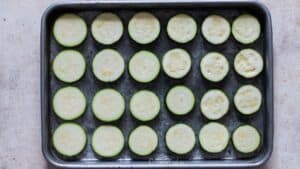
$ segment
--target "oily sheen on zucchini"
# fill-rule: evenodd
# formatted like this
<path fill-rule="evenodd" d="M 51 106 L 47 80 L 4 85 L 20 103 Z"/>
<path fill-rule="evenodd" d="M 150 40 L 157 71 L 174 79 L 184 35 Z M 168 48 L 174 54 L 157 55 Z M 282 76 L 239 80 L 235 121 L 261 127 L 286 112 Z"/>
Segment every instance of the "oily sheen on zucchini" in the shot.
<path fill-rule="evenodd" d="M 241 153 L 247 154 L 252 153 L 259 149 L 259 147 L 261 142 L 261 138 L 259 133 L 257 129 L 254 127 L 250 125 L 242 125 L 235 129 L 234 133 L 233 131 L 232 141 L 235 148 L 235 149 Z"/>

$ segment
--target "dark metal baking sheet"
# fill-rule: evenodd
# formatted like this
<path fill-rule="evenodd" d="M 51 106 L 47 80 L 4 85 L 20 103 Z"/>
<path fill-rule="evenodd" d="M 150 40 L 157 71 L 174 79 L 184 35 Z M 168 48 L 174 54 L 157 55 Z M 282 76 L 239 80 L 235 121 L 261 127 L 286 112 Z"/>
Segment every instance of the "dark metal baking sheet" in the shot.
<path fill-rule="evenodd" d="M 268 9 L 261 3 L 254 1 L 183 1 L 170 1 L 164 2 L 147 0 L 149 1 L 79 1 L 53 4 L 44 13 L 41 24 L 41 97 L 42 129 L 42 147 L 43 153 L 48 162 L 55 166 L 69 168 L 230 168 L 259 166 L 268 160 L 271 154 L 273 143 L 273 74 L 272 35 L 271 18 Z M 52 35 L 52 26 L 55 19 L 61 14 L 67 12 L 73 12 L 83 17 L 89 28 L 93 19 L 100 13 L 106 11 L 111 11 L 119 15 L 126 27 L 130 18 L 138 11 L 148 11 L 154 14 L 160 21 L 162 29 L 159 38 L 150 45 L 138 45 L 129 38 L 126 28 L 120 41 L 110 46 L 104 46 L 96 43 L 89 32 L 87 38 L 84 43 L 74 48 L 83 53 L 87 62 L 87 70 L 85 76 L 78 82 L 71 84 L 79 87 L 87 97 L 88 107 L 83 117 L 75 121 L 86 129 L 88 136 L 88 145 L 82 154 L 74 160 L 68 160 L 60 157 L 54 150 L 51 144 L 51 135 L 56 126 L 63 122 L 55 116 L 51 107 L 51 99 L 55 91 L 59 88 L 67 85 L 56 79 L 50 69 L 51 62 L 55 55 L 64 48 L 56 43 Z M 140 89 L 150 89 L 159 95 L 162 105 L 159 117 L 147 124 L 154 128 L 159 136 L 159 146 L 156 152 L 148 158 L 139 158 L 132 155 L 126 146 L 120 156 L 111 160 L 106 160 L 96 157 L 92 151 L 90 144 L 90 135 L 96 127 L 102 124 L 93 117 L 90 106 L 91 100 L 96 91 L 106 87 L 111 87 L 120 91 L 126 97 L 127 108 L 123 117 L 118 121 L 113 123 L 121 128 L 125 135 L 127 141 L 128 134 L 133 128 L 141 123 L 132 118 L 128 109 L 128 102 L 133 93 Z M 249 123 L 257 127 L 262 135 L 262 145 L 260 151 L 249 157 L 244 157 L 235 152 L 231 143 L 224 154 L 217 157 L 206 154 L 200 147 L 198 141 L 193 151 L 189 155 L 182 157 L 175 156 L 167 151 L 164 141 L 164 134 L 169 126 L 178 122 L 184 122 L 193 127 L 196 136 L 200 129 L 207 121 L 201 114 L 199 110 L 199 101 L 204 92 L 212 88 L 219 88 L 223 90 L 229 95 L 231 104 L 229 113 L 219 121 L 225 124 L 231 131 L 242 123 Z M 127 71 L 117 82 L 108 84 L 102 83 L 96 80 L 91 71 L 91 61 L 96 52 L 104 48 L 114 48 L 122 54 L 127 64 L 130 57 L 138 50 L 145 49 L 152 51 L 159 56 L 160 61 L 166 50 L 179 47 L 186 49 L 193 57 L 192 71 L 183 80 L 173 80 L 169 78 L 161 71 L 159 77 L 150 84 L 140 84 L 131 79 Z M 215 46 L 210 44 L 204 40 L 199 29 L 196 37 L 192 42 L 185 44 L 178 44 L 170 40 L 167 36 L 165 28 L 168 20 L 171 16 L 181 12 L 189 14 L 194 17 L 200 26 L 205 16 L 212 14 L 220 14 L 226 18 L 232 23 L 233 19 L 243 13 L 250 13 L 256 16 L 260 21 L 262 30 L 260 37 L 256 42 L 250 45 L 242 45 L 235 41 L 232 36 L 224 44 Z M 180 118 L 172 115 L 168 112 L 164 103 L 164 98 L 167 90 L 176 84 L 183 84 L 192 88 L 196 98 L 196 105 L 193 111 L 188 115 Z M 263 92 L 263 100 L 262 107 L 256 115 L 247 118 L 239 116 L 232 103 L 233 94 L 241 84 L 254 84 Z M 199 61 L 208 51 L 218 51 L 226 55 L 230 63 L 230 73 L 221 83 L 214 84 L 207 81 L 201 77 L 199 69 Z M 254 48 L 262 54 L 264 59 L 264 71 L 258 77 L 251 79 L 243 79 L 236 74 L 233 69 L 233 58 L 239 50 L 248 47 Z"/>

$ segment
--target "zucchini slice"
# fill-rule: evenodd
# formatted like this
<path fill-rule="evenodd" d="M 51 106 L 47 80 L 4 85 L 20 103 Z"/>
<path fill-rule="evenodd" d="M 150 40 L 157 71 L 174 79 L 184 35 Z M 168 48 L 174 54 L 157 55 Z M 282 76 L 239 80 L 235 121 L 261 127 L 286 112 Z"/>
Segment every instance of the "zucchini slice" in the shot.
<path fill-rule="evenodd" d="M 120 53 L 115 50 L 111 49 L 104 49 L 99 52 L 96 55 L 93 60 L 92 66 L 93 72 L 97 79 L 104 82 L 113 82 L 119 79 L 124 72 L 125 68 L 125 63 L 123 58 L 120 54 Z"/>
<path fill-rule="evenodd" d="M 261 73 L 263 69 L 263 60 L 261 55 L 256 51 L 252 49 L 243 49 L 235 56 L 234 63 L 234 67 L 236 72 L 240 75 L 245 78 L 251 78 L 255 77 Z"/>
<path fill-rule="evenodd" d="M 223 117 L 229 110 L 229 100 L 227 96 L 226 96 L 224 92 L 218 89 L 211 89 L 204 94 L 201 100 L 200 107 L 202 113 L 207 119 L 212 120 L 217 120 Z"/>
<path fill-rule="evenodd" d="M 128 29 L 130 37 L 136 42 L 140 44 L 148 44 L 152 42 L 158 38 L 160 31 L 160 25 L 159 21 L 153 14 L 146 12 L 138 12 L 140 13 L 136 13 L 130 20 L 128 25 Z"/>
<path fill-rule="evenodd" d="M 176 48 L 168 51 L 163 57 L 162 64 L 164 72 L 170 77 L 175 79 L 179 79 L 182 78 L 187 75 L 191 68 L 191 57 L 187 51 L 183 49 L 177 48 Z"/>
<path fill-rule="evenodd" d="M 59 52 L 54 59 L 53 62 L 52 68 L 55 75 L 58 79 L 64 82 L 69 83 L 75 82 L 79 80 L 84 74 L 86 70 L 86 63 L 84 58 L 82 54 L 79 52 L 75 50 L 64 50 L 60 52 Z"/>
<path fill-rule="evenodd" d="M 82 43 L 85 39 L 87 35 L 87 26 L 84 20 L 79 16 L 75 14 L 71 13 L 66 13 L 68 14 L 64 14 L 57 18 L 54 24 L 53 29 L 53 33 L 54 37 L 59 44 L 66 47 L 73 47 L 78 45 Z"/>
<path fill-rule="evenodd" d="M 86 133 L 84 129 L 79 125 L 75 123 L 63 123 L 56 128 L 53 134 L 52 140 L 53 144 L 54 147 L 57 152 L 66 157 L 73 157 L 81 153 L 84 149 L 86 145 L 87 141 Z"/>
<path fill-rule="evenodd" d="M 234 97 L 234 104 L 237 109 L 241 114 L 246 115 L 251 115 L 257 112 L 261 106 L 262 102 L 262 95 L 259 89 L 255 87 L 252 85 L 244 85 L 238 89 Z"/>
<path fill-rule="evenodd" d="M 223 80 L 225 78 L 229 71 L 229 65 L 228 61 L 225 56 L 217 52 L 210 52 L 203 57 L 200 63 L 200 70 L 202 74 L 205 78 L 206 79 L 213 82 L 219 82 Z"/>
<path fill-rule="evenodd" d="M 228 21 L 223 17 L 219 15 L 208 15 L 204 20 L 202 24 L 201 30 L 203 35 L 206 40 L 212 44 L 216 45 L 224 43 L 229 37 L 230 35 L 230 25 Z"/>
<path fill-rule="evenodd" d="M 56 115 L 60 118 L 64 120 L 73 120 L 79 118 L 85 111 L 87 103 L 85 95 L 82 92 L 79 88 L 71 86 L 67 86 L 69 87 L 64 87 L 59 89 L 55 94 L 53 98 L 53 108 Z"/>
<path fill-rule="evenodd" d="M 193 109 L 195 102 L 195 97 L 192 91 L 187 87 L 182 85 L 178 85 L 170 89 L 167 94 L 166 99 L 166 103 L 167 107 L 173 114 L 178 115 L 185 115 L 189 113 Z"/>
<path fill-rule="evenodd" d="M 125 110 L 125 102 L 123 96 L 117 91 L 113 89 L 103 89 L 99 91 L 98 91 L 94 97 L 93 96 L 92 105 L 92 110 L 96 118 L 102 121 L 106 122 L 110 122 L 118 120 L 123 114 Z"/>
<path fill-rule="evenodd" d="M 109 45 L 113 44 L 119 40 L 122 37 L 124 29 L 123 26 L 121 19 L 115 14 L 106 12 L 107 13 L 103 13 L 97 16 L 92 23 L 91 28 L 92 35 L 97 42 L 104 45 Z"/>
<path fill-rule="evenodd" d="M 93 132 L 92 139 L 91 139 L 93 151 L 98 155 L 105 158 L 109 158 L 114 157 L 120 154 L 124 147 L 125 141 L 124 136 L 121 130 L 118 128 L 114 126 L 110 125 L 103 125 L 99 127 Z"/>
<path fill-rule="evenodd" d="M 256 17 L 253 16 L 248 14 L 243 14 L 245 15 L 241 15 L 234 20 L 232 26 L 232 33 L 235 39 L 239 42 L 243 44 L 250 44 L 254 42 L 259 38 L 261 30 L 260 24 Z"/>
<path fill-rule="evenodd" d="M 129 105 L 130 103 L 130 109 L 132 116 L 141 121 L 148 121 L 152 120 L 159 114 L 160 108 L 160 102 L 158 96 L 154 93 L 148 90 L 141 90 L 134 94 L 131 99 Z"/>
<path fill-rule="evenodd" d="M 158 75 L 160 71 L 160 63 L 156 55 L 149 51 L 142 50 L 134 54 L 132 58 L 130 59 L 129 64 L 129 72 L 133 79 L 139 82 L 143 83 L 147 83 L 153 81 Z"/>
<path fill-rule="evenodd" d="M 194 39 L 196 35 L 197 31 L 197 24 L 193 17 L 190 16 L 186 14 L 178 14 L 174 16 L 168 21 L 167 28 L 167 32 L 169 37 L 173 40 L 178 43 L 186 43 Z"/>
<path fill-rule="evenodd" d="M 195 135 L 193 129 L 189 126 L 185 124 L 181 123 L 174 125 L 167 130 L 165 138 L 166 144 L 168 149 L 172 152 L 179 155 L 183 155 L 188 153 L 191 152 L 195 145 L 196 141 Z"/>
<path fill-rule="evenodd" d="M 241 125 L 233 132 L 232 141 L 234 146 L 236 150 L 242 153 L 252 153 L 256 151 L 259 147 L 261 142 L 261 138 L 259 133 L 256 128 L 250 125 Z"/>
<path fill-rule="evenodd" d="M 200 145 L 206 152 L 213 153 L 220 153 L 225 150 L 228 145 L 230 139 L 230 135 L 228 129 L 222 124 L 215 122 L 210 122 L 202 127 L 199 133 L 199 139 Z"/>
<path fill-rule="evenodd" d="M 130 150 L 135 154 L 139 156 L 145 156 L 149 155 L 155 151 L 158 145 L 158 137 L 155 131 L 151 128 L 145 125 L 142 125 L 136 128 L 130 133 L 128 142 Z"/>

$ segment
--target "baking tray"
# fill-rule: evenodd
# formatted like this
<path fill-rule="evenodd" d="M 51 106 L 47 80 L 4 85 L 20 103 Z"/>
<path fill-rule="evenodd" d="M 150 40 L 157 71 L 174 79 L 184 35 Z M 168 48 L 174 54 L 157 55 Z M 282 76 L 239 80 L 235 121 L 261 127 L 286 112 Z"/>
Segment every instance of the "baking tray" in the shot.
<path fill-rule="evenodd" d="M 273 144 L 273 75 L 272 30 L 270 13 L 264 5 L 255 1 L 188 1 L 184 0 L 180 1 L 128 1 L 82 1 L 57 3 L 50 6 L 43 14 L 41 25 L 41 89 L 42 151 L 48 162 L 54 166 L 66 168 L 229 168 L 252 167 L 261 165 L 267 161 L 271 155 Z M 120 41 L 110 46 L 104 46 L 96 43 L 89 32 L 86 40 L 79 46 L 74 48 L 83 53 L 87 62 L 87 70 L 85 76 L 78 82 L 71 84 L 79 87 L 87 97 L 88 107 L 84 116 L 75 121 L 85 127 L 88 137 L 88 145 L 81 155 L 72 160 L 61 157 L 54 150 L 51 144 L 51 135 L 56 126 L 63 122 L 55 116 L 51 106 L 51 99 L 55 91 L 59 88 L 67 85 L 55 78 L 50 68 L 51 62 L 55 55 L 63 48 L 56 43 L 52 35 L 52 26 L 55 19 L 61 14 L 67 12 L 73 12 L 83 17 L 90 28 L 92 20 L 102 11 L 111 11 L 119 15 L 126 27 L 130 18 L 138 11 L 148 11 L 154 14 L 160 21 L 162 30 L 158 39 L 150 45 L 139 45 L 131 40 L 126 29 Z M 136 126 L 142 124 L 131 117 L 128 108 L 128 100 L 135 91 L 142 89 L 149 89 L 158 94 L 161 100 L 161 112 L 158 118 L 150 122 L 146 123 L 155 129 L 159 136 L 159 146 L 156 152 L 147 158 L 139 158 L 133 155 L 126 145 L 121 155 L 114 159 L 106 160 L 96 157 L 90 146 L 90 136 L 94 129 L 103 123 L 93 117 L 90 106 L 92 96 L 100 89 L 110 87 L 118 89 L 125 97 L 127 106 L 124 116 L 118 121 L 113 123 L 121 128 L 127 138 L 130 131 Z M 208 122 L 201 114 L 199 110 L 199 101 L 204 92 L 211 88 L 220 88 L 228 94 L 231 104 L 229 113 L 219 121 L 225 124 L 231 131 L 242 123 L 249 123 L 257 127 L 262 135 L 262 145 L 260 151 L 249 157 L 242 156 L 234 150 L 231 142 L 223 154 L 216 157 L 205 153 L 200 147 L 198 142 L 191 153 L 183 157 L 176 156 L 167 150 L 163 140 L 166 129 L 176 122 L 184 122 L 192 126 L 196 135 L 202 126 Z M 90 68 L 92 59 L 96 52 L 104 48 L 113 48 L 118 50 L 123 56 L 127 64 L 130 57 L 138 50 L 145 49 L 152 51 L 161 58 L 166 51 L 178 47 L 187 49 L 193 57 L 192 71 L 183 80 L 173 80 L 167 77 L 162 71 L 156 80 L 148 84 L 140 84 L 131 79 L 127 71 L 117 82 L 108 84 L 97 81 Z M 207 14 L 219 14 L 228 19 L 231 23 L 234 18 L 243 13 L 250 13 L 258 18 L 261 24 L 262 31 L 258 40 L 250 45 L 242 45 L 235 41 L 232 36 L 224 44 L 215 46 L 210 44 L 203 39 L 199 27 L 196 37 L 192 42 L 185 44 L 177 44 L 168 38 L 165 30 L 168 19 L 172 16 L 182 12 L 187 13 L 194 17 L 200 25 Z M 184 84 L 191 87 L 196 97 L 196 105 L 192 112 L 186 116 L 178 118 L 170 114 L 167 110 L 163 100 L 168 89 L 177 84 Z M 258 87 L 262 92 L 263 96 L 262 107 L 256 115 L 247 118 L 241 117 L 232 104 L 233 95 L 239 85 L 251 83 Z M 233 58 L 239 50 L 247 47 L 254 48 L 264 55 L 264 70 L 258 77 L 251 79 L 243 79 L 233 71 Z M 230 63 L 230 71 L 227 77 L 220 83 L 211 83 L 207 81 L 200 75 L 199 66 L 200 59 L 209 51 L 218 51 L 226 55 Z"/>

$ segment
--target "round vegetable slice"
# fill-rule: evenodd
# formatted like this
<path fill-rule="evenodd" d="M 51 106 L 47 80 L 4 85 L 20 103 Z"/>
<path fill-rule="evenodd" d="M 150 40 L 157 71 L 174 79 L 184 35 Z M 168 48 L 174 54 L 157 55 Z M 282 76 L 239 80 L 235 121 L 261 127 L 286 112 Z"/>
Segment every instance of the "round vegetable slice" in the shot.
<path fill-rule="evenodd" d="M 54 24 L 53 29 L 53 33 L 56 40 L 60 45 L 67 47 L 73 47 L 78 45 L 82 43 L 85 39 L 87 35 L 87 26 L 84 20 L 79 16 L 75 14 L 69 13 L 65 14 L 64 14 L 57 18 Z"/>
<path fill-rule="evenodd" d="M 97 42 L 106 45 L 110 45 L 116 42 L 122 37 L 124 28 L 121 20 L 116 14 L 110 13 L 106 12 L 108 13 L 103 13 L 97 16 L 92 23 L 91 27 L 91 31 L 94 38 Z"/>
<path fill-rule="evenodd" d="M 58 90 L 55 94 L 53 98 L 53 108 L 56 115 L 60 118 L 64 120 L 73 120 L 78 118 L 85 112 L 86 106 L 86 99 L 84 95 L 81 91 L 81 90 L 76 87 L 68 86 L 69 87 L 64 87 Z"/>
<path fill-rule="evenodd" d="M 241 15 L 234 20 L 232 26 L 232 33 L 235 39 L 239 42 L 243 44 L 248 44 L 252 43 L 258 39 L 260 35 L 261 30 L 259 21 L 253 16 L 248 14 L 243 14 L 245 15 Z"/>
<path fill-rule="evenodd" d="M 68 157 L 72 157 L 77 155 L 81 153 L 84 149 L 86 145 L 87 140 L 85 130 L 79 125 L 75 123 L 63 123 L 56 128 L 53 134 L 52 141 L 53 141 L 53 145 L 56 151 L 60 153 L 62 155 Z"/>
<path fill-rule="evenodd" d="M 178 14 L 174 16 L 168 21 L 167 28 L 167 32 L 169 37 L 176 42 L 181 43 L 186 43 L 194 39 L 196 35 L 197 31 L 197 24 L 195 20 L 190 16 L 186 14 Z"/>
<path fill-rule="evenodd" d="M 196 140 L 195 135 L 192 129 L 192 128 L 185 124 L 181 123 L 180 124 L 176 124 L 169 128 L 166 134 L 165 140 L 166 142 L 166 144 L 169 150 L 176 154 L 181 155 L 187 154 L 187 153 L 191 152 L 195 145 Z"/>
<path fill-rule="evenodd" d="M 210 52 L 203 57 L 200 63 L 200 70 L 203 76 L 208 80 L 214 82 L 219 82 L 223 80 L 228 73 L 229 71 L 229 65 L 228 61 L 225 56 L 219 53 L 215 52 Z"/>
<path fill-rule="evenodd" d="M 136 42 L 140 44 L 148 44 L 152 42 L 158 38 L 160 31 L 160 25 L 159 21 L 153 14 L 146 12 L 138 12 L 140 13 L 136 13 L 130 20 L 128 25 L 128 29 L 130 37 Z"/>
<path fill-rule="evenodd" d="M 234 63 L 234 67 L 236 72 L 240 75 L 245 78 L 251 78 L 255 77 L 261 73 L 263 69 L 263 60 L 261 55 L 256 51 L 252 49 L 243 49 L 235 56 Z"/>
<path fill-rule="evenodd" d="M 149 155 L 155 151 L 158 145 L 158 137 L 155 131 L 151 128 L 147 126 L 143 125 L 141 125 L 133 130 L 129 136 L 129 140 L 128 142 L 130 150 L 137 155 L 141 156 L 145 156 Z"/>
<path fill-rule="evenodd" d="M 210 122 L 202 127 L 199 133 L 199 141 L 201 146 L 206 152 L 213 153 L 219 153 L 225 150 L 229 142 L 230 136 L 228 129 L 222 124 L 214 122 Z"/>
<path fill-rule="evenodd" d="M 56 77 L 60 80 L 67 83 L 70 83 L 78 81 L 84 74 L 86 69 L 86 63 L 84 58 L 81 53 L 75 50 L 64 50 L 60 52 L 59 52 L 53 61 L 53 66 L 52 64 L 53 71 Z"/>
<path fill-rule="evenodd" d="M 123 96 L 117 91 L 113 89 L 103 89 L 99 91 L 98 91 L 94 97 L 92 101 L 92 108 L 93 112 L 97 119 L 102 120 L 100 121 L 110 122 L 118 120 L 123 114 L 125 110 L 125 102 Z"/>
<path fill-rule="evenodd" d="M 130 109 L 132 116 L 141 121 L 148 121 L 152 120 L 159 114 L 160 108 L 160 102 L 158 96 L 154 93 L 148 90 L 141 90 L 133 95 L 130 101 Z"/>
<path fill-rule="evenodd" d="M 93 60 L 92 67 L 94 75 L 101 81 L 106 82 L 113 82 L 119 79 L 124 72 L 125 68 L 125 65 L 123 57 L 120 54 L 120 53 L 115 50 L 111 49 L 104 49 L 97 53 L 94 59 Z"/>
<path fill-rule="evenodd" d="M 262 95 L 258 88 L 257 88 L 252 85 L 244 85 L 238 89 L 234 97 L 234 104 L 237 109 L 241 114 L 246 115 L 251 115 L 258 111 L 261 106 L 262 102 Z"/>
<path fill-rule="evenodd" d="M 236 129 L 233 133 L 232 140 L 234 146 L 236 150 L 242 153 L 250 153 L 254 152 L 258 149 L 260 145 L 261 139 L 260 135 L 256 128 L 250 125 L 242 125 Z"/>
<path fill-rule="evenodd" d="M 92 147 L 95 153 L 100 156 L 102 157 L 109 158 L 114 157 L 120 154 L 123 149 L 125 142 L 124 136 L 120 129 L 114 126 L 110 125 L 102 125 L 95 130 L 92 136 Z"/>
<path fill-rule="evenodd" d="M 217 120 L 223 117 L 229 110 L 229 101 L 228 97 L 224 94 L 224 92 L 218 89 L 211 89 L 204 94 L 201 100 L 200 107 L 202 114 L 208 119 L 213 120 Z"/>
<path fill-rule="evenodd" d="M 189 54 L 186 50 L 178 48 L 176 48 L 168 51 L 163 57 L 162 64 L 164 72 L 170 77 L 175 79 L 179 79 L 182 78 L 187 75 L 191 68 L 191 58 Z"/>
<path fill-rule="evenodd" d="M 201 30 L 203 35 L 206 40 L 212 44 L 216 45 L 224 43 L 229 37 L 230 35 L 230 25 L 228 21 L 223 17 L 219 15 L 208 15 L 204 20 L 202 24 Z"/>
<path fill-rule="evenodd" d="M 166 99 L 166 103 L 167 107 L 173 114 L 178 115 L 185 115 L 189 113 L 193 108 L 195 103 L 195 97 L 192 91 L 187 87 L 182 85 L 178 85 L 170 89 L 167 94 Z"/>
<path fill-rule="evenodd" d="M 129 64 L 129 72 L 133 79 L 134 79 L 139 82 L 143 83 L 147 83 L 150 82 L 155 79 L 158 75 L 160 70 L 160 64 L 158 59 L 156 55 L 155 55 L 151 52 L 143 50 L 138 52 L 130 59 Z"/>

